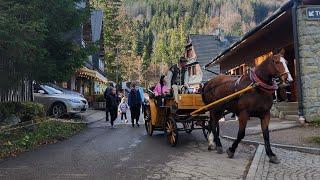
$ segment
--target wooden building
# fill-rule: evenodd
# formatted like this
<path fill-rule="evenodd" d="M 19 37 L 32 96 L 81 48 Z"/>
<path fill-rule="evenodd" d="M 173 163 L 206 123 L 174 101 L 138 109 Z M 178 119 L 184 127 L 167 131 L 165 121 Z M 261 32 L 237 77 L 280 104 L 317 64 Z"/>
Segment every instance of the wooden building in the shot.
<path fill-rule="evenodd" d="M 280 106 L 291 106 L 296 103 L 297 108 L 294 114 L 282 114 L 283 117 L 293 117 L 293 119 L 298 119 L 298 112 L 301 119 L 313 120 L 315 117 L 320 116 L 320 66 L 320 18 L 309 17 L 312 15 L 311 10 L 320 10 L 320 0 L 290 0 L 283 4 L 278 10 L 256 27 L 247 33 L 238 41 L 233 44 L 217 56 L 212 59 L 210 63 L 206 65 L 207 69 L 215 64 L 219 64 L 222 73 L 241 75 L 246 73 L 248 68 L 256 66 L 265 60 L 269 56 L 276 53 L 281 49 L 285 49 L 285 58 L 288 62 L 289 69 L 295 81 L 290 86 L 289 91 L 291 92 L 290 103 L 283 104 Z M 281 111 L 279 115 L 281 116 Z"/>

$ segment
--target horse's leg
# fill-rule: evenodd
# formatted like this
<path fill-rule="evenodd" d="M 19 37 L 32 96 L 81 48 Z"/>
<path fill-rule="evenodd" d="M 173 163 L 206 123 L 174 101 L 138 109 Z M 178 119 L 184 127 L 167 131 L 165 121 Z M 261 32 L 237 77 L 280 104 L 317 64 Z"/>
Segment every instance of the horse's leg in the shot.
<path fill-rule="evenodd" d="M 220 115 L 217 114 L 216 118 L 215 118 L 213 130 L 214 134 L 214 141 L 216 145 L 216 149 L 218 154 L 222 154 L 223 152 L 222 143 L 221 145 L 220 136 L 220 132 L 219 121 L 222 116 L 222 114 Z"/>
<path fill-rule="evenodd" d="M 237 138 L 233 143 L 231 147 L 227 150 L 227 153 L 229 158 L 233 158 L 234 156 L 235 151 L 238 146 L 238 145 L 243 138 L 244 138 L 245 134 L 245 129 L 247 124 L 248 118 L 249 120 L 249 115 L 247 111 L 241 111 L 239 117 L 239 128 Z"/>
<path fill-rule="evenodd" d="M 208 149 L 209 151 L 213 150 L 213 139 L 214 141 L 213 133 L 213 129 L 214 125 L 213 127 L 214 121 L 214 112 L 210 111 L 210 117 L 208 131 L 209 129 L 208 140 Z"/>
<path fill-rule="evenodd" d="M 265 145 L 265 150 L 267 155 L 268 155 L 270 162 L 277 164 L 280 163 L 280 162 L 275 154 L 272 152 L 270 144 L 269 135 L 269 131 L 268 127 L 270 119 L 270 112 L 267 112 L 261 119 L 261 126 L 263 134 L 264 141 Z"/>
<path fill-rule="evenodd" d="M 219 154 L 223 153 L 223 151 L 219 136 L 219 120 L 222 116 L 222 113 L 216 112 L 211 111 L 210 113 L 210 117 L 209 126 L 210 132 L 208 137 L 209 147 L 208 145 L 208 150 L 213 150 L 213 143 L 214 141 L 216 145 L 216 149 Z"/>

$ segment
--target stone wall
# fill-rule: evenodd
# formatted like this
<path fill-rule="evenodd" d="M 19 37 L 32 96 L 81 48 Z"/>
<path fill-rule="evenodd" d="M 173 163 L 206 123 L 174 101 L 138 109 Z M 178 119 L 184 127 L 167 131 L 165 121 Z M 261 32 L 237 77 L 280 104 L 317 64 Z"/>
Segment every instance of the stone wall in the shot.
<path fill-rule="evenodd" d="M 317 117 L 320 117 L 320 20 L 315 20 L 311 21 L 306 19 L 306 6 L 302 6 L 298 8 L 298 26 L 299 48 L 299 53 L 300 55 L 299 59 L 301 64 L 301 74 L 303 102 L 305 116 L 308 121 L 313 120 Z"/>

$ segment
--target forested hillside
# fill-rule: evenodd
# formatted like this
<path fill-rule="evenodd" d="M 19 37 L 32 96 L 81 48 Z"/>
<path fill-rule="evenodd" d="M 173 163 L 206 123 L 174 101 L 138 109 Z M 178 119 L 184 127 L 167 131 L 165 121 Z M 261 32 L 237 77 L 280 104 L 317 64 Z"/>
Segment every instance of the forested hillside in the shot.
<path fill-rule="evenodd" d="M 255 26 L 279 7 L 284 0 L 268 0 L 270 1 L 259 0 L 172 0 L 103 0 L 101 4 L 107 15 L 105 19 L 105 24 L 112 24 L 114 28 L 104 27 L 110 29 L 105 35 L 105 42 L 110 42 L 106 44 L 109 55 L 106 59 L 107 65 L 107 71 L 111 79 L 114 79 L 115 65 L 114 61 L 116 53 L 116 46 L 119 50 L 119 58 L 121 70 L 121 78 L 127 80 L 150 80 L 159 77 L 159 73 L 164 72 L 167 66 L 176 62 L 178 57 L 182 55 L 186 41 L 187 35 L 191 33 L 211 34 L 217 30 L 227 35 L 235 35 L 240 36 Z M 110 41 L 113 43 L 111 48 Z M 111 14 L 114 16 L 107 16 Z"/>

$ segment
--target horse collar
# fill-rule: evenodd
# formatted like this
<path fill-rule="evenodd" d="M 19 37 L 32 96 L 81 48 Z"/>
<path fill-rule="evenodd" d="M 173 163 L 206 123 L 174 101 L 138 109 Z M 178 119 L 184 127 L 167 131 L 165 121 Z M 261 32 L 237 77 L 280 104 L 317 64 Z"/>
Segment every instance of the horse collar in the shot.
<path fill-rule="evenodd" d="M 256 83 L 258 88 L 261 90 L 270 94 L 273 94 L 278 88 L 277 84 L 273 81 L 273 84 L 272 85 L 266 84 L 268 83 L 263 82 L 263 80 L 256 75 L 258 74 L 256 74 L 254 69 L 250 69 L 250 80 L 255 83 Z"/>

